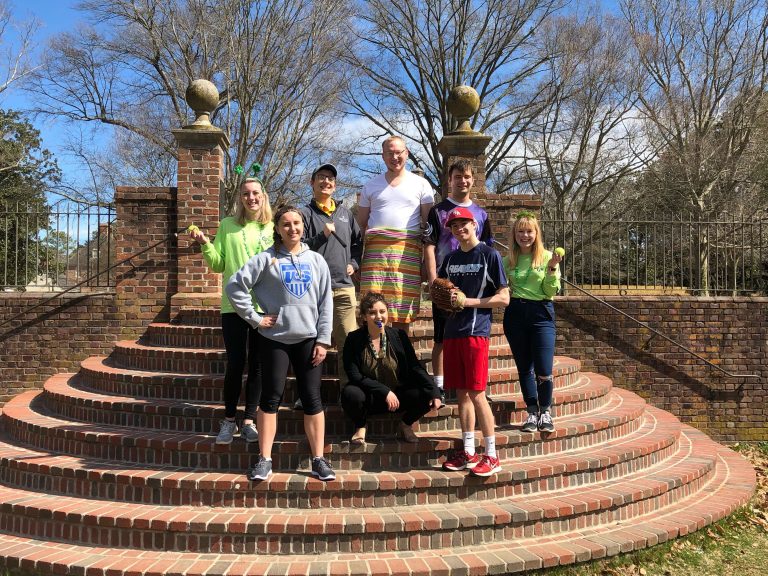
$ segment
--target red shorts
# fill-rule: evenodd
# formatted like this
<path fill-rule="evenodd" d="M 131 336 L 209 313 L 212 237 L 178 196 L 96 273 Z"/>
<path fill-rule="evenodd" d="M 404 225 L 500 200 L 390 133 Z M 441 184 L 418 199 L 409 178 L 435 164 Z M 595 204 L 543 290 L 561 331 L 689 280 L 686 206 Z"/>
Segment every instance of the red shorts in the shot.
<path fill-rule="evenodd" d="M 443 339 L 443 361 L 444 389 L 457 389 L 477 391 L 483 391 L 487 389 L 489 346 L 489 339 L 485 337 L 469 336 L 471 337 Z"/>

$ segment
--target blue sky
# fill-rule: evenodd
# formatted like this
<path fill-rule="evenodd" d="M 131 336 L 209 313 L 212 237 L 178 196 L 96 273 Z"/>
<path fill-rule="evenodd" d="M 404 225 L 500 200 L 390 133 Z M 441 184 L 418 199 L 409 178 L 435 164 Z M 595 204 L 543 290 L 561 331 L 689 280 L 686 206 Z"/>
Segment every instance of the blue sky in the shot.
<path fill-rule="evenodd" d="M 75 7 L 79 0 L 10 0 L 11 8 L 16 20 L 28 20 L 32 15 L 39 21 L 41 26 L 36 34 L 37 50 L 43 49 L 49 37 L 58 33 L 74 28 L 80 17 Z M 73 176 L 78 169 L 77 165 L 71 163 L 61 152 L 60 144 L 63 140 L 63 131 L 61 125 L 51 120 L 37 119 L 31 118 L 32 123 L 41 131 L 44 146 L 53 152 L 63 170 Z M 12 88 L 0 95 L 0 107 L 8 109 L 24 110 L 27 106 L 25 95 L 19 91 Z"/>

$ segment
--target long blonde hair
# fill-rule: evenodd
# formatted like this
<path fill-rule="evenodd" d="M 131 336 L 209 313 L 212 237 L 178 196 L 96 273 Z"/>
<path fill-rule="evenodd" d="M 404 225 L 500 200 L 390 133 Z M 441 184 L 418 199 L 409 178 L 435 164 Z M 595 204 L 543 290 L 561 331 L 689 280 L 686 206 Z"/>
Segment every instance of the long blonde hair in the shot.
<path fill-rule="evenodd" d="M 531 263 L 532 268 L 542 267 L 543 263 L 545 250 L 543 244 L 541 228 L 535 214 L 528 211 L 523 211 L 515 216 L 510 223 L 508 240 L 509 244 L 509 251 L 508 256 L 510 264 L 513 269 L 517 264 L 518 258 L 522 252 L 516 240 L 516 232 L 524 227 L 532 227 L 536 234 L 531 253 L 532 258 Z"/>
<path fill-rule="evenodd" d="M 262 181 L 258 178 L 247 178 L 242 183 L 238 191 L 239 195 L 242 196 L 242 191 L 245 184 L 254 182 L 258 183 L 264 198 L 260 208 L 257 214 L 256 220 L 259 224 L 263 225 L 272 221 L 273 215 L 269 197 Z M 234 217 L 236 221 L 240 226 L 244 226 L 247 222 L 246 215 L 246 211 L 241 198 L 238 198 L 235 203 L 234 212 Z"/>

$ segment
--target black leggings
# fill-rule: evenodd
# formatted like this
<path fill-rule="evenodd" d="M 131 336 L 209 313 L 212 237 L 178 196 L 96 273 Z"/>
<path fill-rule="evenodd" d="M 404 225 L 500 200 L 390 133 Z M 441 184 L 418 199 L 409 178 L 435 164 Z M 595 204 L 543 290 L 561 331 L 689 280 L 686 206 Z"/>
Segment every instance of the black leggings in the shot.
<path fill-rule="evenodd" d="M 351 383 L 345 386 L 341 394 L 341 403 L 346 416 L 351 419 L 356 428 L 365 427 L 368 415 L 382 414 L 389 412 L 386 401 L 386 396 L 376 393 L 367 393 L 361 388 Z M 405 384 L 392 390 L 399 399 L 400 405 L 398 412 L 405 412 L 402 419 L 405 424 L 410 425 L 414 423 L 431 409 L 430 404 L 433 397 L 429 392 L 421 388 L 409 386 Z"/>
<path fill-rule="evenodd" d="M 296 379 L 298 393 L 303 405 L 304 414 L 310 416 L 322 412 L 323 408 L 320 392 L 322 373 L 322 365 L 312 366 L 311 361 L 316 341 L 313 337 L 294 344 L 284 344 L 265 337 L 259 334 L 259 352 L 263 375 L 260 408 L 266 414 L 276 414 L 283 397 L 289 364 L 293 369 Z"/>
<path fill-rule="evenodd" d="M 242 385 L 242 377 L 246 361 L 246 349 L 248 360 L 248 372 L 246 382 L 246 399 L 244 418 L 249 419 L 255 419 L 261 392 L 261 375 L 260 364 L 258 360 L 258 332 L 236 313 L 222 313 L 221 318 L 222 331 L 227 357 L 227 362 L 224 379 L 224 391 L 225 417 L 230 418 L 235 418 Z"/>

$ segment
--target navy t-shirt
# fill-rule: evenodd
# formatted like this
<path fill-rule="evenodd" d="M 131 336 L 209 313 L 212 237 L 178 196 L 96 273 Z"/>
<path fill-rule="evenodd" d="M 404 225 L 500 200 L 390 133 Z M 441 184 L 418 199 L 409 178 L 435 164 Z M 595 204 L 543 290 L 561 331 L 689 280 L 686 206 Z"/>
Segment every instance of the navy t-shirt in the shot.
<path fill-rule="evenodd" d="M 494 295 L 499 289 L 508 286 L 500 254 L 494 249 L 483 243 L 480 243 L 468 252 L 463 252 L 460 248 L 448 254 L 443 261 L 438 273 L 438 277 L 447 278 L 470 298 L 482 298 Z M 492 317 L 492 308 L 467 308 L 446 319 L 444 338 L 460 338 L 472 336 L 490 337 Z"/>

